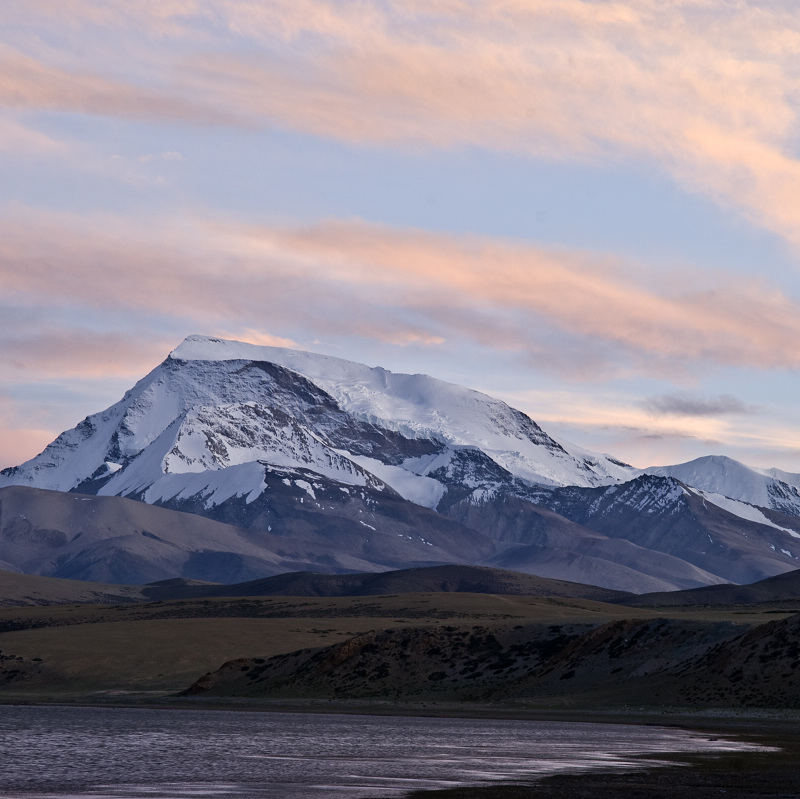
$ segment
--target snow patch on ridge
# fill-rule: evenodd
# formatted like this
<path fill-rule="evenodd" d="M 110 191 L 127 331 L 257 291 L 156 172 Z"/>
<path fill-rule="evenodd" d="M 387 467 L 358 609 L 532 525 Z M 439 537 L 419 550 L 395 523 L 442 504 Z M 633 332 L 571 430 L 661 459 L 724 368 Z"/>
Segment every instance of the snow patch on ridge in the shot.
<path fill-rule="evenodd" d="M 188 500 L 197 495 L 201 496 L 207 509 L 218 505 L 235 496 L 245 497 L 248 504 L 261 495 L 266 488 L 264 477 L 264 466 L 256 461 L 213 471 L 198 473 L 166 474 L 154 482 L 144 493 L 143 500 L 150 504 L 164 503 L 173 500 Z"/>
<path fill-rule="evenodd" d="M 795 538 L 800 538 L 800 533 L 776 524 L 763 514 L 762 511 L 750 504 L 732 499 L 726 496 L 690 487 L 690 491 L 717 506 L 743 519 L 774 528 L 787 533 Z"/>
<path fill-rule="evenodd" d="M 342 451 L 337 451 L 386 483 L 390 486 L 405 499 L 421 506 L 433 509 L 437 506 L 445 491 L 445 487 L 435 479 L 418 474 L 406 468 L 406 461 L 402 467 L 385 464 L 373 458 L 346 453 Z"/>
<path fill-rule="evenodd" d="M 754 468 L 754 471 L 798 489 L 800 489 L 800 474 L 787 472 L 783 470 L 775 468 L 762 469 Z"/>

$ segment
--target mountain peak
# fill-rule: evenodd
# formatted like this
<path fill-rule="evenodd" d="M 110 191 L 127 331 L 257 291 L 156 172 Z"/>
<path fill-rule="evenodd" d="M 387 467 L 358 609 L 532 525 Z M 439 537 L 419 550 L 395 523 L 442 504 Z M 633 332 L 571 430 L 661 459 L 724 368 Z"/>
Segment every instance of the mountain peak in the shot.
<path fill-rule="evenodd" d="M 780 475 L 752 468 L 730 457 L 722 455 L 710 455 L 701 457 L 686 463 L 669 466 L 648 468 L 645 472 L 652 475 L 671 476 L 686 484 L 702 491 L 796 516 L 800 515 L 800 492 L 797 487 L 798 476 L 785 473 Z"/>
<path fill-rule="evenodd" d="M 259 345 L 198 334 L 188 335 L 168 356 L 172 360 L 191 361 L 257 360 L 262 361 L 272 361 L 277 353 L 281 353 L 285 356 L 294 353 L 300 354 L 301 351 L 263 345 Z"/>
<path fill-rule="evenodd" d="M 689 462 L 668 466 L 648 468 L 644 471 L 651 474 L 668 474 L 682 480 L 692 477 L 688 482 L 693 485 L 694 474 L 713 475 L 718 479 L 722 478 L 735 479 L 751 479 L 758 471 L 728 456 L 722 455 L 709 455 L 699 457 Z"/>
<path fill-rule="evenodd" d="M 704 464 L 713 464 L 719 467 L 732 467 L 737 468 L 742 467 L 749 468 L 742 463 L 727 455 L 709 455 L 699 457 L 688 463 L 701 465 Z"/>
<path fill-rule="evenodd" d="M 485 394 L 422 374 L 402 374 L 323 354 L 254 344 L 198 334 L 188 336 L 166 359 L 112 407 L 87 419 L 81 427 L 65 432 L 38 457 L 0 478 L 0 485 L 23 484 L 65 491 L 102 479 L 92 490 L 137 494 L 163 479 L 177 486 L 174 470 L 198 472 L 213 468 L 242 465 L 246 461 L 278 461 L 286 467 L 289 448 L 299 447 L 306 453 L 297 463 L 308 469 L 309 450 L 333 445 L 337 454 L 325 453 L 324 458 L 355 458 L 348 470 L 375 469 L 390 482 L 389 468 L 393 479 L 425 485 L 426 502 L 432 501 L 428 471 L 446 470 L 461 448 L 477 448 L 516 478 L 542 485 L 592 485 L 613 483 L 632 476 L 630 468 L 551 439 L 530 417 Z M 403 458 L 389 446 L 381 461 L 378 442 L 403 441 Z M 350 429 L 352 441 L 339 440 L 343 424 Z M 182 453 L 179 464 L 173 463 L 172 450 Z M 278 425 L 280 414 L 296 415 Z M 220 452 L 207 450 L 212 439 Z M 360 441 L 363 435 L 377 440 Z"/>

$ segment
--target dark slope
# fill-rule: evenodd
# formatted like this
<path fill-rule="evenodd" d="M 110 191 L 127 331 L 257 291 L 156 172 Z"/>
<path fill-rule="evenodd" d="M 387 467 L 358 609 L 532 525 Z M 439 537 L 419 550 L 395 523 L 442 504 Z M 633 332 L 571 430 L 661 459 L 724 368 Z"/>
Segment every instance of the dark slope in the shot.
<path fill-rule="evenodd" d="M 414 701 L 433 700 L 531 701 L 548 706 L 622 707 L 630 703 L 650 707 L 728 707 L 800 708 L 800 614 L 754 627 L 736 623 L 668 619 L 620 620 L 604 624 L 526 625 L 487 628 L 483 626 L 398 629 L 364 633 L 330 647 L 301 650 L 268 658 L 232 660 L 198 680 L 185 693 L 192 695 L 304 698 L 377 698 Z"/>
<path fill-rule="evenodd" d="M 264 503 L 250 503 L 250 528 L 119 497 L 90 496 L 14 486 L 0 489 L 0 568 L 47 576 L 115 583 L 138 584 L 177 577 L 229 583 L 241 582 L 296 570 L 336 572 L 368 571 L 480 560 L 494 553 L 494 545 L 485 536 L 395 495 L 364 488 L 350 494 L 319 483 L 316 502 L 295 482 L 287 486 L 278 474 L 271 474 L 274 490 Z"/>
<path fill-rule="evenodd" d="M 647 585 L 661 584 L 664 590 L 690 588 L 723 581 L 715 571 L 698 568 L 692 561 L 627 540 L 614 525 L 608 524 L 601 530 L 596 530 L 540 504 L 504 491 L 498 491 L 492 496 L 479 502 L 465 499 L 446 508 L 448 517 L 494 538 L 503 549 L 486 563 L 495 567 L 533 573 L 550 578 L 603 586 L 636 593 L 649 592 Z M 587 491 L 579 495 L 583 501 L 591 501 L 593 495 Z"/>
<path fill-rule="evenodd" d="M 430 697 L 475 699 L 501 687 L 513 675 L 541 666 L 548 656 L 587 631 L 592 625 L 571 625 L 563 626 L 531 625 L 503 631 L 478 625 L 463 629 L 457 627 L 396 629 L 367 632 L 330 647 L 306 649 L 269 658 L 231 660 L 197 681 L 184 692 L 189 695 L 307 698 L 366 698 L 417 699 Z"/>
<path fill-rule="evenodd" d="M 797 568 L 800 554 L 800 525 L 797 518 L 770 512 L 770 518 L 785 529 L 744 519 L 706 500 L 699 494 L 673 478 L 644 475 L 624 484 L 594 489 L 570 487 L 538 491 L 537 502 L 578 524 L 607 536 L 625 540 L 640 547 L 680 559 L 712 573 L 727 582 L 746 584 Z"/>
<path fill-rule="evenodd" d="M 235 584 L 221 584 L 194 579 L 174 578 L 155 582 L 141 586 L 105 584 L 0 571 L 0 605 L 110 604 L 222 597 L 332 597 L 394 595 L 417 593 L 464 593 L 583 599 L 604 602 L 614 602 L 632 596 L 622 592 L 484 567 L 449 565 L 378 573 L 326 574 L 303 571 L 284 573 L 271 577 Z"/>
<path fill-rule="evenodd" d="M 144 597 L 139 586 L 129 586 L 27 575 L 0 570 L 0 606 L 38 606 L 66 604 L 106 604 L 129 603 L 142 601 Z"/>
<path fill-rule="evenodd" d="M 301 596 L 328 597 L 450 592 L 586 599 L 609 602 L 631 596 L 626 593 L 571 582 L 551 580 L 530 575 L 483 567 L 447 565 L 377 573 L 336 575 L 305 572 L 294 572 L 234 585 L 188 585 L 176 580 L 142 587 L 142 593 L 150 599 L 174 599 L 219 596 Z"/>
<path fill-rule="evenodd" d="M 366 486 L 354 490 L 307 470 L 285 470 L 264 465 L 262 475 L 267 489 L 252 502 L 235 496 L 210 509 L 201 508 L 202 497 L 183 500 L 179 511 L 119 497 L 90 496 L 13 486 L 0 489 L 0 567 L 47 576 L 105 582 L 137 584 L 178 577 L 224 583 L 239 583 L 292 571 L 335 573 L 383 571 L 449 564 L 483 565 L 560 580 L 638 592 L 700 586 L 719 579 L 677 558 L 590 530 L 549 510 L 513 496 L 480 505 L 464 500 L 450 517 L 411 503 L 390 490 Z"/>
<path fill-rule="evenodd" d="M 674 592 L 662 592 L 646 594 L 609 601 L 624 605 L 640 607 L 672 606 L 735 605 L 748 605 L 757 603 L 776 602 L 796 600 L 800 602 L 800 570 L 795 570 L 746 585 L 716 585 Z"/>

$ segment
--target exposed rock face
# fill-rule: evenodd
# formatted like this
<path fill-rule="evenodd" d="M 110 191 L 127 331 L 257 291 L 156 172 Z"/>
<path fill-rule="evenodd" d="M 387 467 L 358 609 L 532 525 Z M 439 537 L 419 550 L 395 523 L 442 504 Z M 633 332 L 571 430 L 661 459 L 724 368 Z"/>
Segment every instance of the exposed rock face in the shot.
<path fill-rule="evenodd" d="M 526 673 L 541 666 L 547 655 L 575 637 L 589 626 L 569 625 L 520 629 L 498 636 L 495 630 L 477 626 L 467 630 L 451 627 L 439 629 L 386 630 L 359 635 L 333 647 L 305 650 L 268 659 L 228 662 L 216 672 L 206 675 L 188 689 L 187 694 L 296 696 L 353 698 L 402 696 L 408 698 L 436 695 L 451 698 L 463 696 L 474 698 L 504 684 L 510 677 Z"/>
<path fill-rule="evenodd" d="M 305 650 L 269 658 L 230 661 L 197 681 L 185 693 L 189 695 L 314 698 L 355 698 L 497 700 L 533 700 L 558 704 L 561 700 L 606 706 L 640 703 L 648 706 L 800 708 L 800 615 L 754 627 L 742 624 L 660 619 L 617 621 L 602 625 L 531 625 L 489 629 L 480 626 L 390 630 L 363 634 L 331 647 Z"/>
<path fill-rule="evenodd" d="M 644 475 L 624 484 L 592 489 L 569 487 L 538 491 L 537 502 L 578 524 L 613 538 L 626 540 L 640 547 L 674 557 L 723 578 L 725 582 L 748 583 L 763 579 L 779 559 L 783 565 L 781 572 L 797 568 L 800 551 L 800 525 L 795 517 L 772 513 L 767 517 L 749 505 L 743 509 L 727 508 L 713 502 L 699 492 L 673 478 Z"/>

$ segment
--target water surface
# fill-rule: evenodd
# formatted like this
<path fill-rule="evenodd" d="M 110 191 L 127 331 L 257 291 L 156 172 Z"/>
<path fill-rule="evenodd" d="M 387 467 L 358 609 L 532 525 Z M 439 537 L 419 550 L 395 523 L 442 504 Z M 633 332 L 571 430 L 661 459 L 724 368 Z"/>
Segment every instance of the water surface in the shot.
<path fill-rule="evenodd" d="M 0 706 L 0 799 L 54 799 L 182 799 L 186 797 L 268 799 L 355 799 L 401 797 L 413 789 L 523 781 L 557 772 L 649 767 L 634 758 L 640 754 L 738 750 L 756 747 L 679 730 L 642 726 L 522 721 L 157 709 Z"/>

